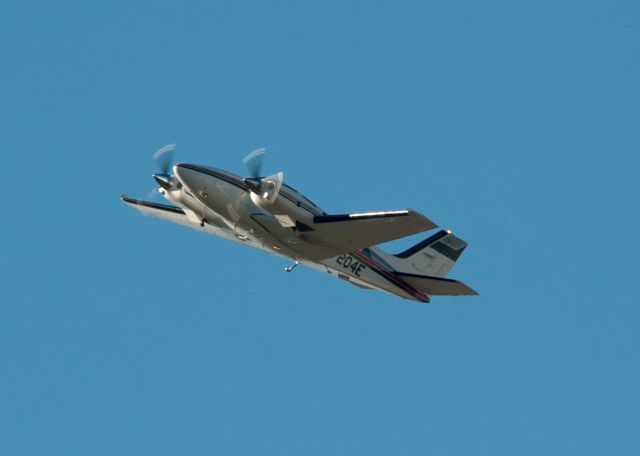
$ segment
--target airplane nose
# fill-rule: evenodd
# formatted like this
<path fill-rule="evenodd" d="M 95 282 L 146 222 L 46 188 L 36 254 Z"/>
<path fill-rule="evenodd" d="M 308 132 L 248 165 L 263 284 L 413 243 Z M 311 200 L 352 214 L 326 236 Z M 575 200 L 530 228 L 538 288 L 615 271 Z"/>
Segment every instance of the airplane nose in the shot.
<path fill-rule="evenodd" d="M 166 190 L 169 190 L 171 187 L 170 176 L 166 174 L 154 174 L 153 177 L 160 186 Z"/>
<path fill-rule="evenodd" d="M 180 164 L 174 165 L 174 171 L 175 175 L 185 188 L 193 194 L 199 194 L 209 187 L 216 185 L 217 181 L 216 179 L 207 173 L 205 168 L 198 165 L 186 164 Z"/>
<path fill-rule="evenodd" d="M 200 173 L 189 168 L 189 165 L 180 164 L 175 164 L 173 169 L 175 177 L 186 186 L 190 187 L 197 184 L 198 178 Z"/>
<path fill-rule="evenodd" d="M 180 180 L 181 178 L 181 176 L 185 169 L 182 163 L 177 163 L 179 164 L 175 164 L 173 168 L 173 174 L 179 178 Z"/>

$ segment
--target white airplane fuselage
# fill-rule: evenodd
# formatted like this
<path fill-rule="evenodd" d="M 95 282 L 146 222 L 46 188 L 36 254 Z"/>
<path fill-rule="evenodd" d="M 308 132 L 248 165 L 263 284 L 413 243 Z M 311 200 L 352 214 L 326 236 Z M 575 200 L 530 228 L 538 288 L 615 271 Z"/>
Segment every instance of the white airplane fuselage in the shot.
<path fill-rule="evenodd" d="M 326 272 L 360 288 L 380 290 L 412 301 L 429 302 L 431 296 L 477 295 L 476 291 L 459 281 L 446 276 L 468 245 L 448 230 L 441 230 L 400 253 L 390 254 L 377 246 L 393 240 L 432 230 L 438 225 L 424 215 L 411 209 L 340 214 L 328 214 L 298 191 L 285 184 L 282 171 L 262 178 L 260 171 L 265 149 L 256 149 L 243 159 L 251 177 L 244 178 L 229 172 L 201 165 L 183 163 L 170 167 L 171 157 L 176 145 L 170 144 L 158 150 L 154 156 L 161 172 L 152 175 L 160 186 L 158 190 L 172 205 L 134 199 L 122 194 L 123 202 L 144 214 L 194 229 L 290 259 L 294 264 L 284 269 L 290 273 L 299 263 Z"/>
<path fill-rule="evenodd" d="M 306 244 L 302 238 L 315 216 L 327 215 L 324 211 L 294 189 L 283 184 L 275 201 L 271 203 L 260 199 L 240 176 L 219 169 L 189 164 L 176 164 L 172 170 L 179 183 L 171 189 L 160 189 L 160 193 L 167 199 L 184 210 L 190 220 L 199 222 L 202 228 L 219 236 L 290 259 L 296 263 L 300 263 L 336 276 L 358 287 L 384 291 L 407 299 L 424 302 L 430 302 L 429 295 L 407 284 L 395 274 L 393 268 L 378 255 L 379 249 L 372 247 L 360 249 L 319 261 L 312 259 L 305 255 Z"/>

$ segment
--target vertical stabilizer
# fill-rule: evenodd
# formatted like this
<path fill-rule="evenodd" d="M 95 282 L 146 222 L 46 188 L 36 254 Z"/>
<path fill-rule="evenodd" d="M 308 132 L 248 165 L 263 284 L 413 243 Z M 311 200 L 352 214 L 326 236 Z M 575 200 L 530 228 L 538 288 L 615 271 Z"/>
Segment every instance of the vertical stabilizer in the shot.
<path fill-rule="evenodd" d="M 454 235 L 451 231 L 442 230 L 401 253 L 394 255 L 388 254 L 376 248 L 376 253 L 382 256 L 386 262 L 399 272 L 413 274 L 436 277 L 445 277 L 466 248 L 467 243 Z"/>

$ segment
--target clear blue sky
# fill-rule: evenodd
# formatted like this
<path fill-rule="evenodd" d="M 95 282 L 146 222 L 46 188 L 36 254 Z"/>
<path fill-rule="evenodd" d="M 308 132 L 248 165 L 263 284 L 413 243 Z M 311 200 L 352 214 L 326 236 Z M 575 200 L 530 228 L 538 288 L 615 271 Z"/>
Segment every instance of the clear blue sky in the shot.
<path fill-rule="evenodd" d="M 497 2 L 50 2 L 6 1 L 0 11 L 0 136 L 3 169 L 0 280 L 0 455 L 345 454 L 640 454 L 638 222 L 639 156 L 640 6 L 637 1 Z M 152 152 L 170 142 L 178 143 L 178 159 L 243 173 L 241 158 L 255 147 L 268 147 L 267 171 L 284 171 L 286 181 L 332 212 L 414 208 L 469 242 L 469 247 L 452 273 L 481 292 L 478 298 L 439 298 L 427 306 L 357 289 L 303 267 L 288 275 L 283 260 L 140 215 L 119 202 L 120 192 L 144 198 L 152 187 Z"/>

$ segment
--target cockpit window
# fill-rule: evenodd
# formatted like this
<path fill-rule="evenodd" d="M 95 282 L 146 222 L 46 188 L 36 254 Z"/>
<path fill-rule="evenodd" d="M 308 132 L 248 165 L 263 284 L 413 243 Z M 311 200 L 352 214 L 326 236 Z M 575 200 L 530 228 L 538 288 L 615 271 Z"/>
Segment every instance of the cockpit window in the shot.
<path fill-rule="evenodd" d="M 292 192 L 295 193 L 295 196 L 306 203 L 307 203 L 313 206 L 313 207 L 318 208 L 318 206 L 313 202 L 304 196 L 294 188 L 289 185 L 285 184 L 282 185 Z"/>

